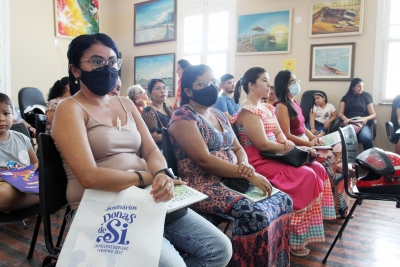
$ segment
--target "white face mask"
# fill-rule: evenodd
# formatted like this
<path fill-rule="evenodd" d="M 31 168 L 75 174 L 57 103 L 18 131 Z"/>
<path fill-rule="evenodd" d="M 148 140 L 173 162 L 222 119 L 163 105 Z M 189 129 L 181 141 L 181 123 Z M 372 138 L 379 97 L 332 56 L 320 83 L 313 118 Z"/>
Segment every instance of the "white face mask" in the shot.
<path fill-rule="evenodd" d="M 291 95 L 295 97 L 299 95 L 301 91 L 300 84 L 296 82 L 296 83 L 291 85 L 291 86 L 288 87 L 289 90 Z"/>

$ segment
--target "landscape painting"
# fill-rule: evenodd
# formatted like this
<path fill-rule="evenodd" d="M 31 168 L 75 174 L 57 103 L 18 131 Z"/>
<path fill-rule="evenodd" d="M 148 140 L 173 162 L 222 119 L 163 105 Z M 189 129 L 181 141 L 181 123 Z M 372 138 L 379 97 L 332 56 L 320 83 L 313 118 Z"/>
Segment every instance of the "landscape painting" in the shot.
<path fill-rule="evenodd" d="M 176 40 L 176 0 L 153 0 L 134 5 L 134 45 L 140 45 L 161 42 Z"/>
<path fill-rule="evenodd" d="M 348 35 L 353 35 L 362 34 L 363 16 L 364 0 L 341 0 L 339 1 L 327 1 L 311 3 L 310 6 L 310 16 L 309 37 L 324 37 Z"/>
<path fill-rule="evenodd" d="M 84 34 L 91 34 L 99 32 L 99 0 L 55 0 L 55 21 L 56 37 L 67 37 L 72 38 Z"/>
<path fill-rule="evenodd" d="M 268 53 L 290 53 L 291 33 L 291 9 L 287 10 L 283 10 L 259 13 L 255 14 L 238 15 L 237 30 L 236 51 L 237 55 L 265 54 Z"/>
<path fill-rule="evenodd" d="M 355 43 L 339 43 L 337 44 L 331 44 L 311 45 L 310 74 L 310 81 L 349 81 L 353 79 L 354 67 Z"/>
<path fill-rule="evenodd" d="M 135 57 L 134 62 L 134 84 L 140 84 L 146 91 L 147 89 L 148 83 L 151 79 L 156 78 L 161 78 L 170 89 L 168 92 L 168 97 L 173 97 L 175 94 L 175 83 L 174 79 L 175 71 L 175 56 L 174 52 L 169 54 L 161 54 L 157 55 L 141 56 Z"/>

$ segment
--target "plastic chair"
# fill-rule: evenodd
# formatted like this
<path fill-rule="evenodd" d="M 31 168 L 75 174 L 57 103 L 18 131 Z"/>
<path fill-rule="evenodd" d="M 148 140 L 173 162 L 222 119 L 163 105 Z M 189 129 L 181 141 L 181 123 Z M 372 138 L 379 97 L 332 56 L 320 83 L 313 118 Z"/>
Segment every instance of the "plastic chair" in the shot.
<path fill-rule="evenodd" d="M 177 162 L 174 153 L 173 147 L 170 141 L 169 136 L 168 130 L 166 128 L 162 128 L 162 138 L 163 150 L 163 154 L 167 162 L 168 167 L 172 169 L 175 175 L 179 174 L 178 173 Z M 197 213 L 209 221 L 216 226 L 217 226 L 222 223 L 226 223 L 226 226 L 224 230 L 225 235 L 230 223 L 230 219 L 228 219 L 222 216 L 216 214 L 196 211 L 196 213 Z"/>
<path fill-rule="evenodd" d="M 52 240 L 50 214 L 51 215 L 55 213 L 68 204 L 66 197 L 67 178 L 65 173 L 60 155 L 50 135 L 41 133 L 38 138 L 39 160 L 39 183 L 40 211 L 36 223 L 34 233 L 32 239 L 28 256 L 28 259 L 32 258 L 34 249 L 42 218 L 44 223 L 44 236 L 46 247 L 49 253 L 49 255 L 43 260 L 43 267 L 54 259 L 56 260 L 61 249 L 60 247 L 66 223 L 66 215 L 70 212 L 70 207 L 67 206 L 65 214 L 55 247 Z"/>
<path fill-rule="evenodd" d="M 357 137 L 354 130 L 352 126 L 347 126 L 342 128 L 339 128 L 339 132 L 341 136 L 342 152 L 342 157 L 343 173 L 345 189 L 346 192 L 350 197 L 355 199 L 354 203 L 348 215 L 336 236 L 325 257 L 322 262 L 325 263 L 337 241 L 342 235 L 357 206 L 362 204 L 362 200 L 372 200 L 395 201 L 400 206 L 400 195 L 390 195 L 374 193 L 369 193 L 359 192 L 356 186 L 351 187 L 351 183 L 348 177 L 348 163 L 356 163 L 355 159 L 358 154 L 358 146 Z M 356 167 L 356 176 L 358 179 L 358 172 Z"/>
<path fill-rule="evenodd" d="M 35 114 L 35 122 L 36 136 L 39 136 L 40 133 L 44 133 L 46 129 L 46 116 L 43 114 Z"/>
<path fill-rule="evenodd" d="M 25 109 L 29 106 L 37 105 L 41 105 L 46 106 L 46 102 L 43 94 L 39 89 L 31 87 L 23 87 L 18 93 L 18 101 L 22 119 L 23 119 L 31 125 L 35 125 L 34 117 L 30 118 L 26 118 L 25 114 L 24 113 Z"/>
<path fill-rule="evenodd" d="M 391 121 L 388 121 L 385 123 L 387 136 L 390 142 L 396 145 L 399 137 L 398 133 L 396 136 L 395 132 L 398 128 L 399 130 L 398 119 L 396 113 L 396 108 L 397 106 L 400 102 L 400 95 L 399 95 L 395 97 L 392 104 Z"/>

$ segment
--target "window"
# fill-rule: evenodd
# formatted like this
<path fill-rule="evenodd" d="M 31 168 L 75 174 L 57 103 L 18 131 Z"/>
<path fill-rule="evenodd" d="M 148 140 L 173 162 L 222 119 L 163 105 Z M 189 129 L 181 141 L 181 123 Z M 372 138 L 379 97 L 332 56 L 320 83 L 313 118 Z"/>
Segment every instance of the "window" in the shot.
<path fill-rule="evenodd" d="M 378 10 L 378 25 L 382 25 L 384 27 L 382 28 L 377 27 L 377 35 L 376 58 L 381 56 L 382 72 L 376 71 L 379 74 L 374 76 L 379 86 L 376 87 L 381 89 L 379 99 L 384 102 L 393 100 L 392 99 L 399 94 L 398 86 L 399 88 L 398 76 L 400 72 L 400 27 L 400 0 L 386 0 L 384 7 L 382 4 L 382 10 Z"/>
<path fill-rule="evenodd" d="M 216 76 L 219 77 L 226 73 L 234 73 L 234 42 L 233 36 L 235 21 L 235 14 L 234 13 L 236 4 L 234 0 L 187 0 L 181 2 L 180 11 L 180 15 L 178 19 L 181 23 L 183 29 L 178 34 L 178 60 L 181 58 L 187 59 L 191 64 L 207 64 L 212 68 Z"/>

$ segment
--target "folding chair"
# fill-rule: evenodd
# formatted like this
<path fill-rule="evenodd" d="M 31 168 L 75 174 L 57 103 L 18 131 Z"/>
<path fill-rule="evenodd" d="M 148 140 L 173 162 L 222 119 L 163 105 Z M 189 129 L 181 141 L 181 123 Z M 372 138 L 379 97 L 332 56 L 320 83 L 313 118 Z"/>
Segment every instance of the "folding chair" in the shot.
<path fill-rule="evenodd" d="M 341 136 L 342 150 L 342 161 L 343 169 L 344 185 L 346 193 L 351 197 L 355 199 L 354 203 L 348 215 L 336 236 L 325 257 L 322 262 L 325 263 L 337 241 L 342 235 L 357 206 L 362 204 L 362 201 L 366 199 L 369 200 L 375 200 L 392 201 L 396 202 L 398 207 L 400 204 L 400 195 L 391 195 L 385 194 L 371 193 L 359 192 L 356 186 L 352 186 L 348 178 L 348 163 L 356 163 L 355 160 L 358 154 L 358 147 L 357 136 L 352 126 L 348 126 L 338 129 Z M 356 176 L 358 179 L 358 172 L 356 167 Z"/>
<path fill-rule="evenodd" d="M 67 206 L 63 221 L 57 241 L 56 245 L 54 246 L 52 238 L 50 216 L 68 204 L 66 197 L 67 178 L 65 173 L 60 155 L 50 135 L 41 133 L 38 138 L 39 160 L 39 182 L 40 212 L 38 216 L 28 256 L 28 259 L 32 258 L 38 233 L 43 216 L 44 226 L 44 236 L 46 247 L 49 253 L 43 262 L 43 267 L 54 259 L 57 260 L 58 254 L 61 250 L 60 246 L 62 239 L 66 223 L 66 215 L 70 212 L 70 207 Z"/>
<path fill-rule="evenodd" d="M 178 174 L 177 163 L 174 153 L 172 145 L 169 138 L 169 134 L 167 129 L 166 128 L 162 128 L 162 138 L 163 150 L 163 154 L 167 162 L 168 167 L 172 169 L 175 175 L 177 175 Z M 216 226 L 217 226 L 222 223 L 226 223 L 226 226 L 224 230 L 225 235 L 231 221 L 228 219 L 219 215 L 211 213 L 195 211 L 197 213 L 209 221 Z"/>

